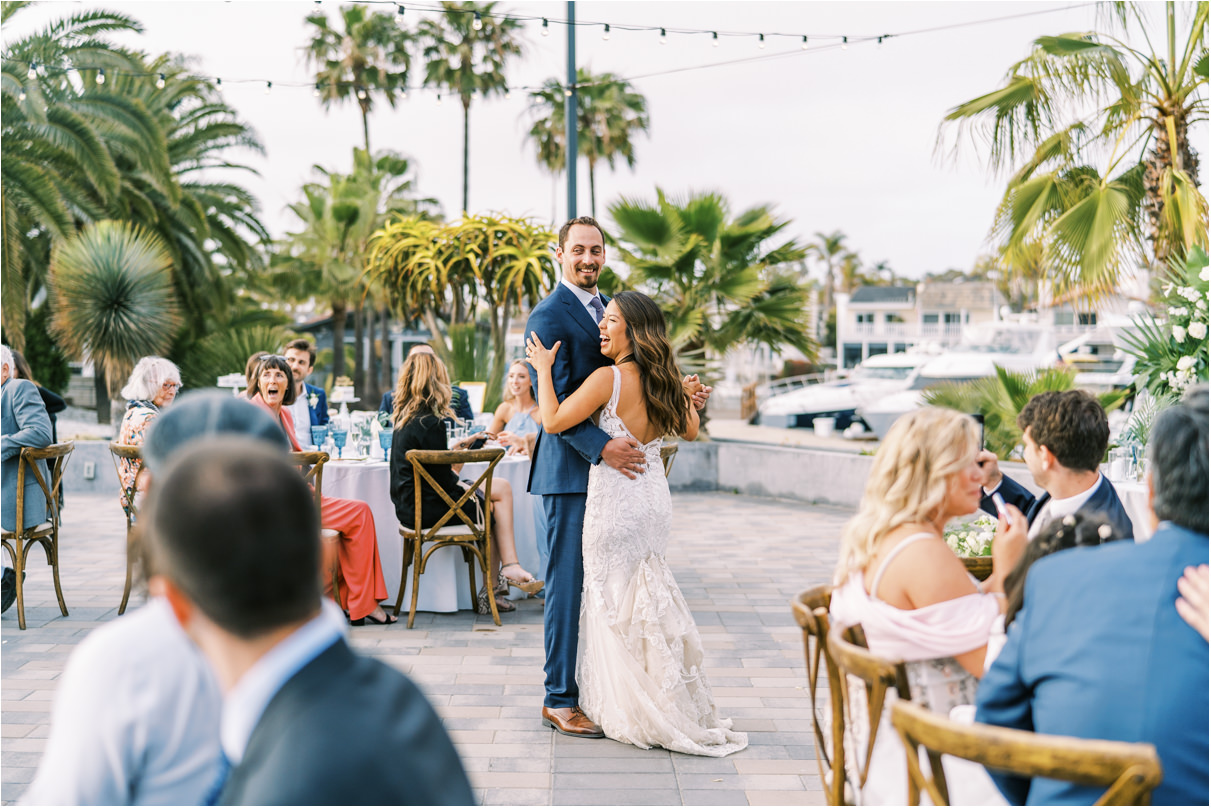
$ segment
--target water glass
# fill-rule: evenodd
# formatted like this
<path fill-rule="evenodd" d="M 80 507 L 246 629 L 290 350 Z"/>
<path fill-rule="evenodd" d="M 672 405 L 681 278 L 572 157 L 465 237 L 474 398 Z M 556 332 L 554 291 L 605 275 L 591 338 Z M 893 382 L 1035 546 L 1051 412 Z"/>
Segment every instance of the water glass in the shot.
<path fill-rule="evenodd" d="M 346 444 L 348 436 L 348 432 L 345 430 L 337 430 L 333 429 L 331 433 L 332 440 L 338 451 L 338 459 L 342 457 L 343 453 L 343 448 Z"/>
<path fill-rule="evenodd" d="M 383 451 L 385 460 L 389 460 L 391 450 L 393 434 L 391 431 L 384 429 L 379 434 L 379 444 Z"/>
<path fill-rule="evenodd" d="M 328 434 L 328 429 L 327 425 L 312 425 L 310 428 L 311 440 L 312 444 L 318 448 L 322 447 Z"/>

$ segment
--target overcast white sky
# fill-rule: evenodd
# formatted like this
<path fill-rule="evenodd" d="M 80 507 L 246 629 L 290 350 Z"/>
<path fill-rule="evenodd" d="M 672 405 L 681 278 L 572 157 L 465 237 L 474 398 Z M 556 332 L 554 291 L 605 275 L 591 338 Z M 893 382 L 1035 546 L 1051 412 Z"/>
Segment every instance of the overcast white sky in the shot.
<path fill-rule="evenodd" d="M 717 189 L 730 200 L 734 211 L 767 202 L 793 221 L 788 233 L 809 241 L 815 232 L 841 230 L 867 263 L 886 259 L 898 273 L 914 277 L 952 267 L 968 268 L 981 250 L 1004 181 L 984 169 L 984 153 L 968 147 L 956 163 L 934 154 L 939 121 L 951 107 L 997 87 L 1011 64 L 1027 55 L 1035 36 L 1093 29 L 1096 21 L 1093 5 L 850 46 L 847 50 L 801 51 L 799 42 L 770 37 L 761 51 L 753 38 L 722 38 L 718 48 L 706 38 L 669 34 L 668 45 L 659 45 L 657 33 L 617 31 L 621 24 L 818 35 L 876 36 L 1064 8 L 1072 3 L 938 2 L 577 2 L 577 19 L 615 25 L 610 42 L 602 41 L 600 27 L 578 29 L 578 64 L 627 77 L 781 52 L 791 56 L 634 79 L 634 86 L 648 98 L 652 132 L 636 146 L 637 166 L 598 175 L 598 214 L 620 195 L 654 198 L 657 185 L 672 194 Z M 144 23 L 146 33 L 123 41 L 151 53 L 173 51 L 192 56 L 197 72 L 223 77 L 224 98 L 255 128 L 267 149 L 266 157 L 244 156 L 261 174 L 244 181 L 261 199 L 263 220 L 276 236 L 293 227 L 293 216 L 286 209 L 317 163 L 334 170 L 349 170 L 352 147 L 362 143 L 360 118 L 353 104 L 324 113 L 308 87 L 284 86 L 312 81 L 299 49 L 308 38 L 304 17 L 316 8 L 315 2 L 91 2 L 47 3 L 21 13 L 12 34 L 74 10 L 97 7 L 126 12 Z M 471 109 L 470 208 L 561 221 L 566 217 L 565 191 L 535 161 L 525 94 L 516 92 L 511 99 L 476 100 Z M 429 91 L 411 94 L 395 111 L 383 105 L 371 115 L 371 146 L 404 152 L 419 168 L 419 191 L 440 200 L 448 217 L 461 207 L 462 112 L 449 98 L 440 107 Z M 526 55 L 509 69 L 511 85 L 536 85 L 549 76 L 566 76 L 565 28 L 553 24 L 549 38 L 529 24 Z M 567 3 L 502 2 L 498 9 L 564 19 Z M 582 160 L 579 212 L 588 213 L 588 174 Z M 274 81 L 275 89 L 266 97 L 263 83 L 238 84 L 240 78 Z M 1205 126 L 1190 139 L 1197 147 L 1206 144 Z M 337 2 L 321 4 L 335 20 Z M 411 21 L 425 12 L 409 9 Z"/>

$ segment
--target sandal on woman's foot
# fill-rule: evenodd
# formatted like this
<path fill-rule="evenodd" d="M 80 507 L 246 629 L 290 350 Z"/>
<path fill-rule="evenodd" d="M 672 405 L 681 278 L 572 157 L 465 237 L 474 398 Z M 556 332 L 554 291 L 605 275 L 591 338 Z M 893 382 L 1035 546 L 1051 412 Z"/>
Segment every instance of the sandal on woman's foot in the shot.
<path fill-rule="evenodd" d="M 487 615 L 491 614 L 490 604 L 488 600 L 489 596 L 486 585 L 479 592 L 477 598 L 476 613 L 483 615 Z M 495 592 L 491 595 L 496 599 L 497 613 L 510 612 L 517 610 L 515 604 L 498 596 Z"/>
<path fill-rule="evenodd" d="M 513 562 L 502 566 L 500 576 L 511 586 L 519 589 L 525 592 L 529 595 L 533 595 L 543 588 L 544 582 L 537 580 L 531 575 L 524 570 L 518 562 Z M 515 579 L 505 575 L 504 570 L 512 567 L 516 567 L 530 577 L 524 579 Z"/>
<path fill-rule="evenodd" d="M 349 622 L 353 626 L 363 626 L 368 624 L 375 625 L 390 625 L 398 622 L 398 618 L 384 612 L 384 619 L 380 620 L 372 614 L 366 616 Z"/>

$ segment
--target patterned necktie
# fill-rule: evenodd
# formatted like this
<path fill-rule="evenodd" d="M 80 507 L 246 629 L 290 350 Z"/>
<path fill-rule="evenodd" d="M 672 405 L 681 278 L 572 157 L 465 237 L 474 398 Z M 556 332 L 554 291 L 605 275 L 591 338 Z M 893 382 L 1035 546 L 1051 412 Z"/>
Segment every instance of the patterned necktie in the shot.
<path fill-rule="evenodd" d="M 604 307 L 599 296 L 594 295 L 589 302 L 590 307 L 593 309 L 595 322 L 600 323 L 603 317 L 604 311 Z"/>

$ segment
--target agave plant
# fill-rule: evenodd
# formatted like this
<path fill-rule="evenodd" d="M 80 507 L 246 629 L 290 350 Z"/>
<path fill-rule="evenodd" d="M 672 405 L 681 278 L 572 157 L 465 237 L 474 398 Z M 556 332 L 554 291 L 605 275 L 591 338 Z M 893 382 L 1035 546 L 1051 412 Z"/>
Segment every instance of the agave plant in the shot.
<path fill-rule="evenodd" d="M 69 355 L 88 355 L 108 381 L 111 398 L 140 357 L 168 352 L 179 323 L 178 306 L 173 289 L 170 253 L 157 237 L 130 223 L 106 220 L 83 227 L 77 234 L 57 245 L 51 254 L 49 283 L 55 311 L 50 330 Z M 99 403 L 98 414 L 105 421 L 109 411 Z"/>
<path fill-rule="evenodd" d="M 997 366 L 995 376 L 958 384 L 945 384 L 924 391 L 925 402 L 930 405 L 944 407 L 968 413 L 979 413 L 984 415 L 985 448 L 1004 460 L 1010 459 L 1022 442 L 1022 432 L 1017 426 L 1017 416 L 1032 397 L 1045 392 L 1063 392 L 1074 388 L 1075 371 L 1068 368 L 1049 368 L 1027 372 L 1013 372 Z M 1121 406 L 1131 391 L 1117 390 L 1095 395 L 1104 410 L 1109 411 Z"/>

